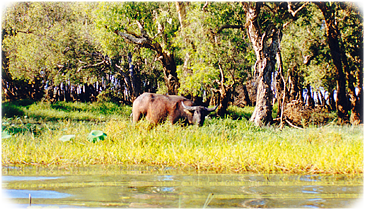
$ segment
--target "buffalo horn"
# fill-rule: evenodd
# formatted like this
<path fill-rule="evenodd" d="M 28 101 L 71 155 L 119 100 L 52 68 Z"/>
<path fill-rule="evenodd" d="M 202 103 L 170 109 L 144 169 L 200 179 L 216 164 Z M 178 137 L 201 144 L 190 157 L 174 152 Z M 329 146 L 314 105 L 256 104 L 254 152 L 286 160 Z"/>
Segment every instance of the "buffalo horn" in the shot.
<path fill-rule="evenodd" d="M 216 110 L 218 106 L 218 104 L 213 108 L 205 108 L 206 111 L 211 112 Z"/>
<path fill-rule="evenodd" d="M 181 104 L 182 103 L 183 108 L 189 111 L 195 111 L 196 109 L 196 107 L 192 106 L 185 106 L 184 102 L 182 100 Z"/>

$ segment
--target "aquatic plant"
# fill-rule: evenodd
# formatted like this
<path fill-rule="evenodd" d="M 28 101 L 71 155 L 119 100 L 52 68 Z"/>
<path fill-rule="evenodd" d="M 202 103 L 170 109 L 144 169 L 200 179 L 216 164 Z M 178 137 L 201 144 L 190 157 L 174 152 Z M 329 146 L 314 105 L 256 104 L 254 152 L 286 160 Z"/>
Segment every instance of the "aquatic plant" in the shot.
<path fill-rule="evenodd" d="M 99 130 L 94 130 L 92 131 L 88 134 L 87 139 L 88 141 L 93 143 L 101 141 L 103 141 L 106 137 L 108 135 L 103 132 Z"/>

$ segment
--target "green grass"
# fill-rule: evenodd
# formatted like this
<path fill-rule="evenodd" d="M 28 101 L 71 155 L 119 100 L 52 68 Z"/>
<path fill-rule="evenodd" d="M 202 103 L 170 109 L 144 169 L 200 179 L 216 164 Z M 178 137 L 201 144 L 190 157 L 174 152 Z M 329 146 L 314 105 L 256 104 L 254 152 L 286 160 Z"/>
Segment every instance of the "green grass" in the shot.
<path fill-rule="evenodd" d="M 21 108 L 25 116 L 10 118 L 3 118 L 3 129 L 11 134 L 12 138 L 2 139 L 2 165 L 18 164 L 51 166 L 56 165 L 69 165 L 84 166 L 98 164 L 152 165 L 195 168 L 199 170 L 212 170 L 218 172 L 240 172 L 277 173 L 299 173 L 312 174 L 317 173 L 340 174 L 358 174 L 363 172 L 363 126 L 342 126 L 330 125 L 323 127 L 310 127 L 302 130 L 286 127 L 281 131 L 274 126 L 260 128 L 255 126 L 246 119 L 253 111 L 252 107 L 241 108 L 235 107 L 229 107 L 229 115 L 225 118 L 208 118 L 203 127 L 191 126 L 172 125 L 168 122 L 152 127 L 147 121 L 142 121 L 136 124 L 132 124 L 129 118 L 131 107 L 127 106 L 120 106 L 110 103 L 61 103 L 51 104 L 38 102 Z M 100 130 L 108 135 L 106 140 L 95 143 L 87 142 L 87 136 L 91 130 Z M 76 134 L 75 140 L 69 142 L 63 142 L 59 140 L 62 135 Z"/>
<path fill-rule="evenodd" d="M 76 102 L 72 103 L 68 102 L 57 102 L 53 104 L 44 102 L 40 102 L 24 105 L 18 105 L 18 102 L 9 102 L 1 104 L 6 113 L 3 113 L 3 117 L 9 117 L 24 116 L 38 120 L 49 121 L 54 121 L 68 119 L 76 120 L 81 121 L 104 121 L 112 119 L 124 119 L 128 118 L 131 113 L 131 107 L 127 106 L 120 106 L 114 103 L 109 102 L 101 103 L 84 103 Z"/>

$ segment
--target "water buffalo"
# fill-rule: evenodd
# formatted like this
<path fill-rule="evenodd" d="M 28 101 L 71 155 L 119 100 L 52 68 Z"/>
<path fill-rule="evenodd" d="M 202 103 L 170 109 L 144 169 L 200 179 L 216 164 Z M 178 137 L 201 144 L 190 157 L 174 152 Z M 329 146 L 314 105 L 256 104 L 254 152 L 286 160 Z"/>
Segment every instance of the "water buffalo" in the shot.
<path fill-rule="evenodd" d="M 213 108 L 207 108 L 203 106 L 193 106 L 193 102 L 185 97 L 173 95 L 165 95 L 150 93 L 144 93 L 135 99 L 133 103 L 132 115 L 134 123 L 139 121 L 144 114 L 151 123 L 156 124 L 168 118 L 172 124 L 176 123 L 180 119 L 190 124 L 196 124 L 202 127 L 206 115 L 215 110 L 217 106 Z"/>

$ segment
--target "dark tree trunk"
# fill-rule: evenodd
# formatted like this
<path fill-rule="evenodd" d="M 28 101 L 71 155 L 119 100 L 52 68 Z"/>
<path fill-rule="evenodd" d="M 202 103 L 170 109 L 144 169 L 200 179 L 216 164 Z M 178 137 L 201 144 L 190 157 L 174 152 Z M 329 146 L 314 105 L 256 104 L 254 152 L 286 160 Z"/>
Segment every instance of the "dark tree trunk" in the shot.
<path fill-rule="evenodd" d="M 300 99 L 299 98 L 300 91 L 299 84 L 299 79 L 298 75 L 297 68 L 296 66 L 290 69 L 289 68 L 288 75 L 288 79 L 289 97 L 288 95 L 289 101 Z"/>
<path fill-rule="evenodd" d="M 249 96 L 246 86 L 247 85 L 243 85 L 242 87 L 243 95 L 243 104 L 249 106 L 253 105 L 252 104 L 250 99 Z"/>
<path fill-rule="evenodd" d="M 328 2 L 315 2 L 321 11 L 325 19 L 325 25 L 327 40 L 330 50 L 336 73 L 336 79 L 337 93 L 336 106 L 338 118 L 338 123 L 340 124 L 347 123 L 349 119 L 348 112 L 346 92 L 346 80 L 342 64 L 342 59 L 347 59 L 340 56 L 342 55 L 339 44 L 340 32 L 337 25 L 336 21 L 334 8 L 327 6 Z"/>
<path fill-rule="evenodd" d="M 131 91 L 132 100 L 133 100 L 138 96 L 138 92 L 136 90 L 136 81 L 134 71 L 134 65 L 132 63 L 132 56 L 131 52 L 128 52 L 128 56 L 129 70 L 130 81 Z"/>
<path fill-rule="evenodd" d="M 331 111 L 335 111 L 336 109 L 335 105 L 336 106 L 334 98 L 334 89 L 332 89 L 329 91 L 329 95 L 328 99 L 330 108 Z"/>
<path fill-rule="evenodd" d="M 341 50 L 340 48 L 343 61 L 343 66 L 345 70 L 348 87 L 348 91 L 350 102 L 351 112 L 350 119 L 350 123 L 353 125 L 357 125 L 361 123 L 362 123 L 362 116 L 363 118 L 362 111 L 362 67 L 361 67 L 355 72 L 359 75 L 355 75 L 359 78 L 359 85 L 358 90 L 359 88 L 359 93 L 360 94 L 356 95 L 354 83 L 355 84 L 356 81 L 353 75 L 350 71 L 345 52 L 342 48 Z"/>
<path fill-rule="evenodd" d="M 307 86 L 307 105 L 312 108 L 314 108 L 314 100 L 312 96 L 311 89 L 310 85 L 308 83 Z"/>

